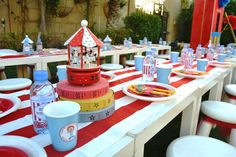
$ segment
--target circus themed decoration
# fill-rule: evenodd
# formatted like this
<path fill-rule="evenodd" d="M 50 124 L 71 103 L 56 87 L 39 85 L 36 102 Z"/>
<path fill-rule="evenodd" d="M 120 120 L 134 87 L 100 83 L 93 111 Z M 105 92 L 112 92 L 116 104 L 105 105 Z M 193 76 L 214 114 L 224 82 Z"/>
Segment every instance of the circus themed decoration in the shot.
<path fill-rule="evenodd" d="M 95 83 L 100 80 L 100 48 L 101 48 L 103 44 L 87 27 L 88 23 L 85 19 L 80 22 L 82 27 L 65 42 L 64 45 L 66 45 L 68 50 L 68 60 L 69 66 L 68 64 L 67 69 L 68 79 L 69 83 L 77 85 L 87 85 Z"/>

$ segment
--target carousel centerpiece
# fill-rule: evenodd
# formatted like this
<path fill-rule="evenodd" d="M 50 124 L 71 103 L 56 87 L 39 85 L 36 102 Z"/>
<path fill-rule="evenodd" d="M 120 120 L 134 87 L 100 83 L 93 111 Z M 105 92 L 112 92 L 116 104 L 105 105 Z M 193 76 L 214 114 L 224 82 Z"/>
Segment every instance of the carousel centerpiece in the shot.
<path fill-rule="evenodd" d="M 81 28 L 66 41 L 64 45 L 66 46 L 67 44 L 68 52 L 68 61 L 69 65 L 67 67 L 67 74 L 69 83 L 77 85 L 87 85 L 95 83 L 99 81 L 100 77 L 100 49 L 103 44 L 87 27 L 88 23 L 86 20 L 82 20 L 81 23 Z M 93 47 L 97 47 L 97 51 L 94 50 Z"/>
<path fill-rule="evenodd" d="M 62 81 L 58 82 L 57 87 L 57 92 L 60 100 L 67 100 L 76 102 L 80 105 L 80 109 L 79 116 L 81 122 L 96 121 L 105 118 L 109 116 L 114 112 L 115 108 L 114 92 L 110 89 L 108 81 L 100 76 L 100 49 L 103 44 L 90 30 L 86 27 L 88 23 L 86 20 L 81 20 L 81 28 L 73 35 L 66 41 L 64 45 L 67 45 L 68 51 L 67 79 Z M 91 49 L 95 47 L 98 49 Z"/>

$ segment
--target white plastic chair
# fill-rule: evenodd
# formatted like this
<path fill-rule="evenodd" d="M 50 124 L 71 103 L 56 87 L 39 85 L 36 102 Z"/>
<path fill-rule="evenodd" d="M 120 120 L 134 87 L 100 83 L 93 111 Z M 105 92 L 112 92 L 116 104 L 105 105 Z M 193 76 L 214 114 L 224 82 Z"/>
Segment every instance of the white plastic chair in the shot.
<path fill-rule="evenodd" d="M 236 148 L 220 140 L 209 137 L 199 136 L 194 135 L 192 136 L 186 136 L 178 138 L 171 142 L 167 149 L 166 157 L 235 157 L 236 155 Z"/>
<path fill-rule="evenodd" d="M 229 142 L 232 145 L 236 147 L 236 105 L 230 103 L 219 101 L 203 101 L 201 105 L 201 110 L 205 115 L 206 117 L 201 121 L 199 129 L 197 134 L 200 135 L 205 136 L 209 136 L 210 132 L 214 125 L 222 126 L 226 126 L 231 129 L 230 137 Z"/>
<path fill-rule="evenodd" d="M 229 84 L 225 86 L 224 85 L 225 96 L 224 97 L 224 101 L 231 103 L 236 105 L 236 84 Z"/>

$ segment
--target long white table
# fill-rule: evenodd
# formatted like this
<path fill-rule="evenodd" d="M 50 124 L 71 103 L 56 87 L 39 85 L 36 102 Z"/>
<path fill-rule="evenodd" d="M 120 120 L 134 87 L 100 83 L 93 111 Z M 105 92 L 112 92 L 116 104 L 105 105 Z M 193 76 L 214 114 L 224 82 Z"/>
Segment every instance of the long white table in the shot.
<path fill-rule="evenodd" d="M 174 101 L 156 104 L 151 110 L 153 114 L 146 117 L 143 117 L 144 121 L 129 132 L 128 135 L 134 138 L 135 145 L 134 152 L 133 156 L 138 157 L 142 157 L 144 153 L 144 144 L 148 141 L 157 133 L 163 128 L 180 113 L 183 112 L 182 115 L 181 125 L 180 136 L 196 134 L 197 125 L 199 113 L 200 112 L 201 100 L 202 96 L 208 91 L 210 91 L 209 99 L 214 100 L 221 100 L 222 89 L 224 84 L 229 84 L 232 72 L 232 68 L 216 68 L 210 72 L 208 77 L 203 79 L 197 79 L 186 85 L 180 86 L 182 87 L 177 89 L 179 94 L 177 99 Z"/>
<path fill-rule="evenodd" d="M 105 51 L 101 51 L 100 56 L 101 57 L 111 56 L 111 63 L 118 64 L 120 63 L 120 57 L 121 55 L 132 54 L 140 55 L 148 49 L 150 49 L 150 47 L 144 46 L 140 47 L 136 47 L 138 46 L 134 44 L 131 49 L 123 46 L 113 46 L 113 49 L 111 50 Z M 42 62 L 41 68 L 45 70 L 47 70 L 47 64 L 51 62 L 67 61 L 68 57 L 67 54 L 63 54 L 65 55 L 58 55 L 46 56 L 42 56 L 41 64 Z M 162 50 L 165 50 L 167 54 L 168 53 L 171 51 L 171 47 L 170 46 L 166 46 L 154 44 L 155 45 L 151 46 L 156 48 L 158 52 Z M 67 50 L 62 50 L 66 53 Z M 118 49 L 114 47 L 119 47 L 119 49 Z"/>
<path fill-rule="evenodd" d="M 66 51 L 66 49 L 56 50 L 57 49 L 53 50 L 47 51 L 49 52 L 51 51 L 52 53 L 48 53 L 44 55 L 36 55 L 14 58 L 4 58 L 6 59 L 0 58 L 0 67 L 16 65 L 35 64 L 35 69 L 47 70 L 47 64 L 53 62 L 57 62 L 68 61 L 67 49 Z M 112 63 L 116 63 L 119 64 L 120 60 L 120 55 L 129 54 L 136 54 L 140 55 L 148 49 L 148 46 L 138 47 L 134 44 L 132 47 L 133 48 L 126 48 L 122 46 L 118 46 L 122 49 L 115 49 L 115 48 L 109 51 L 101 51 L 100 57 L 112 56 Z M 171 50 L 171 46 L 153 45 L 153 47 L 157 48 L 158 52 L 160 50 L 166 50 L 168 54 Z M 59 54 L 61 53 L 56 54 L 59 51 L 63 53 Z M 52 52 L 55 51 L 56 53 Z"/>
<path fill-rule="evenodd" d="M 76 146 L 76 149 L 70 151 L 65 154 L 56 151 L 51 148 L 51 143 L 49 135 L 36 135 L 33 130 L 29 101 L 27 97 L 22 100 L 22 104 L 20 109 L 6 117 L 0 119 L 0 135 L 8 134 L 13 135 L 24 136 L 33 140 L 46 149 L 49 156 L 65 156 L 97 157 L 118 156 L 123 156 L 127 157 L 132 156 L 143 156 L 144 144 L 180 113 L 183 112 L 181 127 L 181 135 L 195 134 L 196 130 L 196 120 L 199 114 L 200 100 L 201 96 L 208 90 L 215 94 L 217 99 L 220 95 L 222 84 L 226 83 L 230 80 L 232 69 L 230 68 L 214 68 L 209 71 L 209 76 L 203 79 L 188 79 L 175 75 L 171 77 L 171 84 L 177 88 L 177 97 L 168 101 L 160 102 L 148 102 L 129 97 L 122 92 L 123 87 L 141 81 L 141 71 L 135 71 L 134 68 L 127 68 L 113 72 L 117 75 L 114 80 L 109 81 L 111 89 L 114 91 L 116 99 L 116 111 L 112 116 L 104 120 L 93 123 L 79 123 L 78 138 L 79 145 Z M 28 89 L 23 91 L 12 93 L 12 95 L 21 97 L 25 96 L 29 93 Z M 96 134 L 97 130 L 101 133 Z M 91 138 L 91 135 L 96 137 Z"/>
<path fill-rule="evenodd" d="M 29 64 L 33 64 L 35 65 L 35 69 L 41 69 L 41 60 L 40 56 L 36 55 L 32 56 L 30 56 L 15 58 L 0 58 L 0 66 L 7 66 L 20 65 Z"/>

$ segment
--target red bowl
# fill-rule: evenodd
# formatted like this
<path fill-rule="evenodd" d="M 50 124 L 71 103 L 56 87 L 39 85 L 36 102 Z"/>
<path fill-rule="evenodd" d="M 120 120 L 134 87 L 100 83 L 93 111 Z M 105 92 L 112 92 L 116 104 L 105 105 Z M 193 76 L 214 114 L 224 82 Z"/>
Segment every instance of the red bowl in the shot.
<path fill-rule="evenodd" d="M 86 72 L 78 72 L 67 70 L 67 79 L 70 84 L 74 85 L 78 85 L 82 86 L 89 85 L 96 83 L 100 80 L 100 70 L 91 72 L 92 71 Z"/>
<path fill-rule="evenodd" d="M 20 149 L 10 146 L 0 146 L 0 155 L 6 157 L 29 157 L 26 152 L 25 152 Z"/>

